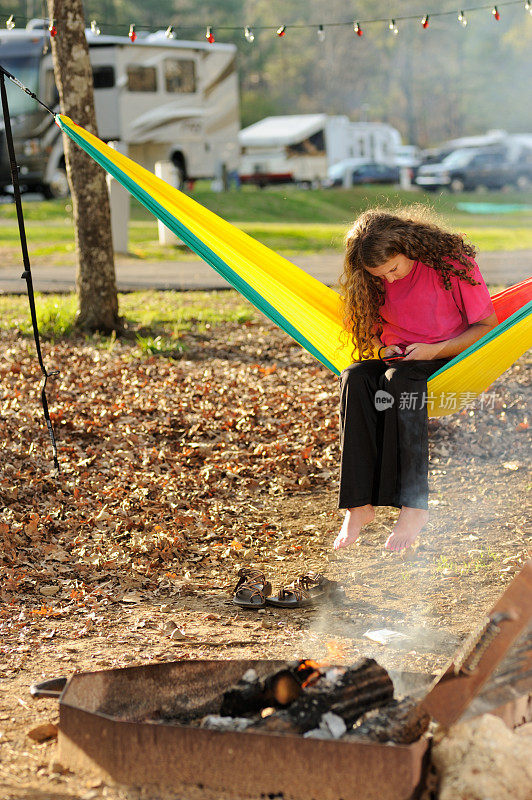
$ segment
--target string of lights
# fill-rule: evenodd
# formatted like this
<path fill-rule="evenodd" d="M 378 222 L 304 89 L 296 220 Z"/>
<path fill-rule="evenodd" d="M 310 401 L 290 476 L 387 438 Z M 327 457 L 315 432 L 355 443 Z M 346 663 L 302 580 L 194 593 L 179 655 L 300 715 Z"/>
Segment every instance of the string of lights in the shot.
<path fill-rule="evenodd" d="M 278 38 L 285 38 L 289 32 L 304 29 L 314 29 L 320 42 L 325 41 L 327 29 L 351 27 L 358 37 L 364 36 L 364 27 L 384 23 L 395 37 L 399 34 L 399 23 L 417 21 L 423 30 L 429 29 L 430 19 L 454 16 L 459 24 L 464 28 L 468 25 L 470 15 L 479 12 L 489 12 L 496 23 L 501 19 L 501 8 L 520 5 L 532 16 L 532 0 L 504 0 L 496 5 L 480 5 L 454 10 L 438 10 L 420 14 L 396 15 L 392 17 L 367 18 L 345 21 L 314 23 L 301 23 L 274 25 L 216 25 L 216 32 L 233 32 L 242 31 L 244 39 L 251 44 L 256 41 L 256 32 L 273 32 Z M 204 31 L 204 38 L 213 45 L 216 40 L 214 25 L 166 25 L 162 25 L 157 29 L 165 29 L 165 36 L 169 39 L 176 39 L 180 32 Z M 90 30 L 95 36 L 104 33 L 125 34 L 128 26 L 108 25 L 104 32 L 95 18 L 90 23 Z M 130 22 L 127 35 L 133 44 L 141 34 L 146 35 L 151 30 Z M 12 31 L 17 25 L 23 27 L 29 22 L 28 18 L 12 14 L 5 20 L 5 27 Z M 43 19 L 52 38 L 59 34 L 61 26 L 61 19 Z"/>

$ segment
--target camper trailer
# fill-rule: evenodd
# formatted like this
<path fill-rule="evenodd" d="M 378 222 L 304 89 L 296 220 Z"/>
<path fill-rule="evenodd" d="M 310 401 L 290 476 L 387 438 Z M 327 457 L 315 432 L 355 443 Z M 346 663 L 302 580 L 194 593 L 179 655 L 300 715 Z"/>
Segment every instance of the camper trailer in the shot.
<path fill-rule="evenodd" d="M 86 34 L 94 76 L 95 104 L 99 137 L 106 141 L 119 141 L 129 156 L 152 172 L 157 161 L 171 161 L 175 166 L 179 186 L 186 179 L 209 178 L 215 176 L 223 166 L 229 171 L 238 168 L 239 94 L 236 66 L 236 49 L 234 45 L 168 39 L 163 31 L 141 36 L 133 44 L 127 36 L 98 35 L 88 30 Z M 20 182 L 25 188 L 43 191 L 47 197 L 63 196 L 68 192 L 62 137 L 51 116 L 38 104 L 8 81 L 8 94 L 17 159 L 20 169 Z M 32 20 L 25 29 L 0 31 L 0 63 L 53 109 L 59 111 L 48 32 L 43 20 Z M 5 191 L 11 182 L 6 148 L 2 146 L 0 160 L 0 190 Z"/>
<path fill-rule="evenodd" d="M 379 163 L 393 163 L 394 153 L 402 141 L 398 130 L 384 123 L 353 122 L 346 116 L 330 116 L 326 114 L 306 114 L 268 117 L 242 130 L 239 135 L 239 142 L 241 147 L 240 178 L 242 182 L 264 186 L 268 184 L 293 182 L 305 185 L 320 185 L 326 178 L 329 167 L 343 160 L 357 158 Z"/>

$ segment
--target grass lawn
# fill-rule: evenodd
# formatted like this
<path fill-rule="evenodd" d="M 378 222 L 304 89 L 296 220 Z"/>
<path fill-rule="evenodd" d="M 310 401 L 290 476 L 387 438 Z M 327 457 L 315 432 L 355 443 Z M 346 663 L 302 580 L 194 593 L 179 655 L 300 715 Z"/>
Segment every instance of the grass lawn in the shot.
<path fill-rule="evenodd" d="M 137 354 L 178 357 L 187 352 L 187 334 L 211 337 L 213 329 L 220 324 L 231 323 L 241 326 L 260 322 L 263 316 L 236 291 L 169 291 L 145 290 L 119 294 L 119 307 L 127 338 L 136 342 Z M 43 339 L 54 342 L 70 338 L 79 340 L 80 334 L 76 327 L 77 295 L 73 293 L 55 294 L 36 293 L 36 308 L 39 332 Z M 33 351 L 33 330 L 26 295 L 0 295 L 0 331 L 14 331 L 27 340 L 27 346 Z M 117 337 L 95 334 L 82 336 L 86 342 L 99 349 L 113 349 Z M 489 285 L 491 295 L 501 290 L 501 286 Z"/>
<path fill-rule="evenodd" d="M 532 193 L 427 194 L 416 191 L 407 192 L 379 187 L 306 191 L 291 187 L 261 190 L 250 188 L 224 193 L 215 193 L 200 186 L 192 195 L 199 202 L 273 249 L 284 254 L 319 252 L 329 250 L 342 251 L 342 241 L 347 227 L 362 210 L 374 205 L 395 206 L 418 202 L 430 205 L 448 226 L 464 233 L 482 251 L 532 249 Z M 24 202 L 24 210 L 30 257 L 47 259 L 48 265 L 72 262 L 74 257 L 74 241 L 70 201 Z M 146 209 L 133 200 L 129 233 L 129 255 L 142 259 L 159 260 L 193 257 L 185 246 L 163 247 L 158 244 L 157 222 Z M 0 253 L 6 265 L 20 260 L 20 249 L 14 204 L 0 205 Z M 522 205 L 529 208 L 491 214 L 471 214 L 458 209 L 457 202 L 492 203 L 498 206 Z"/>
<path fill-rule="evenodd" d="M 189 332 L 201 335 L 220 323 L 236 323 L 240 325 L 259 320 L 261 315 L 235 291 L 220 292 L 212 291 L 182 292 L 174 291 L 160 292 L 152 290 L 119 294 L 120 313 L 129 338 L 136 340 L 137 354 L 177 357 L 187 350 L 182 338 Z M 77 297 L 75 293 L 55 295 L 36 293 L 36 308 L 39 331 L 43 338 L 56 341 L 72 335 L 76 338 L 80 335 L 75 328 Z M 27 297 L 23 295 L 0 295 L 0 330 L 15 330 L 28 340 L 28 346 L 33 347 L 31 340 L 33 332 Z M 113 349 L 115 336 L 96 335 L 83 337 L 97 348 Z"/>

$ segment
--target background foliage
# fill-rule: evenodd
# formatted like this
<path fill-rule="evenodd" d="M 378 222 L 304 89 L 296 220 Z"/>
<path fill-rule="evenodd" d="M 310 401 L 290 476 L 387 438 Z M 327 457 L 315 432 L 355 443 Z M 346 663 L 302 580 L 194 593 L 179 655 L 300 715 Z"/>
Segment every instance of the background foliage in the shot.
<path fill-rule="evenodd" d="M 103 32 L 126 31 L 131 22 L 151 30 L 172 25 L 195 29 L 183 31 L 183 39 L 203 39 L 205 26 L 213 25 L 218 41 L 233 41 L 238 45 L 242 96 L 242 125 L 246 125 L 269 114 L 322 111 L 347 114 L 353 118 L 388 122 L 400 129 L 405 141 L 430 146 L 448 138 L 502 128 L 510 132 L 532 131 L 532 105 L 530 101 L 527 56 L 532 45 L 532 17 L 525 11 L 524 3 L 499 7 L 501 19 L 496 23 L 489 8 L 467 13 L 468 25 L 463 29 L 454 14 L 430 18 L 429 29 L 423 30 L 419 21 L 425 12 L 457 10 L 457 0 L 358 0 L 355 8 L 347 9 L 344 0 L 313 0 L 307 4 L 291 0 L 205 0 L 200 4 L 190 0 L 156 0 L 150 4 L 138 0 L 84 0 L 87 21 L 96 17 Z M 354 19 L 387 19 L 394 14 L 399 17 L 414 14 L 417 18 L 399 23 L 400 35 L 392 36 L 386 22 L 363 24 L 364 37 L 355 37 L 351 25 L 326 29 L 325 42 L 319 43 L 315 29 L 298 29 L 289 26 L 305 23 L 350 22 Z M 21 19 L 43 15 L 41 0 L 0 0 L 0 15 L 19 14 Z M 275 25 L 287 24 L 287 34 L 282 40 L 271 31 L 256 31 L 255 43 L 248 44 L 240 31 L 223 31 L 223 26 Z"/>

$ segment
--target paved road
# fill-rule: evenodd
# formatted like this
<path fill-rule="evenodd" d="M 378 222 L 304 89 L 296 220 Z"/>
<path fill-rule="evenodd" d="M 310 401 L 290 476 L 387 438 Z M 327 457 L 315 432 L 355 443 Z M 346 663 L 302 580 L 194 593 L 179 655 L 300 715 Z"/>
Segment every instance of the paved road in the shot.
<path fill-rule="evenodd" d="M 120 291 L 127 291 L 143 289 L 210 290 L 228 288 L 229 284 L 203 261 L 193 260 L 166 262 L 162 261 L 139 261 L 120 256 L 116 260 L 117 283 Z M 492 284 L 511 285 L 530 276 L 532 272 L 532 249 L 506 252 L 488 252 L 478 255 L 479 264 L 486 281 Z M 75 265 L 47 267 L 38 266 L 32 268 L 34 287 L 38 292 L 61 292 L 72 291 L 75 287 Z M 342 254 L 297 255 L 293 258 L 293 262 L 329 286 L 334 284 L 341 270 Z M 25 282 L 19 279 L 23 267 L 0 266 L 0 293 L 25 293 Z"/>

